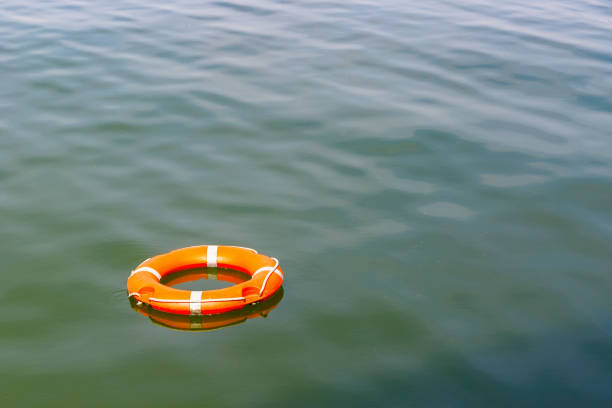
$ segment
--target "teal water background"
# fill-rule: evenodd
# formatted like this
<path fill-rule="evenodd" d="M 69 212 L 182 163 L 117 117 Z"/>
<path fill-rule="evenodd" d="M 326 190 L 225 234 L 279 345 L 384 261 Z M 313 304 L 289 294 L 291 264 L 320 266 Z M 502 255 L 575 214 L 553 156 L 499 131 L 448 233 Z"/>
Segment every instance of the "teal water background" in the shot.
<path fill-rule="evenodd" d="M 219 407 L 612 406 L 612 5 L 606 1 L 326 1 L 38 1 L 4 1 L 0 5 L 0 400 L 2 407 L 212 406 Z M 157 326 L 131 309 L 124 288 L 130 270 L 148 256 L 185 246 L 210 243 L 244 245 L 279 258 L 287 277 L 282 301 L 267 317 L 213 332 L 178 332 Z"/>

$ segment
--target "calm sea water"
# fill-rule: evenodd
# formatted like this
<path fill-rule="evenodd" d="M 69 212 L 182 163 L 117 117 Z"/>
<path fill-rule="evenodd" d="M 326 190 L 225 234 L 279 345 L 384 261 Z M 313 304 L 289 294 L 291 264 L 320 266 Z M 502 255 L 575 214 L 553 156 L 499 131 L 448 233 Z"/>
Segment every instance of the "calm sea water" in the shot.
<path fill-rule="evenodd" d="M 0 5 L 0 401 L 3 407 L 209 406 L 213 407 L 598 406 L 612 406 L 612 4 L 605 0 L 577 1 L 272 1 L 4 1 Z M 133 311 L 124 292 L 128 272 L 146 257 L 180 247 L 208 243 L 244 245 L 279 258 L 287 277 L 283 298 L 267 316 L 215 331 L 194 333 L 170 330 Z"/>

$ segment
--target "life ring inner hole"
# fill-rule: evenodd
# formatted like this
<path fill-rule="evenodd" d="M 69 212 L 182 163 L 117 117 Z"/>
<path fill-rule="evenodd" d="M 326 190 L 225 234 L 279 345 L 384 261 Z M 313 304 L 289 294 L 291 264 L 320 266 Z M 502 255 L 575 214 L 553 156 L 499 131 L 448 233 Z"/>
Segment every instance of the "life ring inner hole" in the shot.
<path fill-rule="evenodd" d="M 248 280 L 251 278 L 247 273 L 227 268 L 199 267 L 173 272 L 163 277 L 160 282 L 164 285 L 173 287 L 177 289 L 190 290 L 212 290 L 230 287 Z"/>

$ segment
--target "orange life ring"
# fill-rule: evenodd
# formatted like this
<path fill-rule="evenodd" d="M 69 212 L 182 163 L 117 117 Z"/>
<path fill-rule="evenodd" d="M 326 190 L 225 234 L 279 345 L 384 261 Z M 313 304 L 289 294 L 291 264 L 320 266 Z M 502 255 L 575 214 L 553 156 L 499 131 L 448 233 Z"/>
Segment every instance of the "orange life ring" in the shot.
<path fill-rule="evenodd" d="M 149 318 L 153 324 L 172 329 L 183 331 L 208 331 L 215 330 L 244 323 L 249 319 L 257 318 L 261 317 L 265 318 L 278 304 L 282 300 L 283 294 L 282 286 L 274 295 L 262 302 L 250 305 L 243 308 L 225 313 L 212 315 L 181 315 L 159 311 L 154 309 L 149 306 L 138 306 L 137 301 L 130 297 L 130 304 L 133 310 Z"/>
<path fill-rule="evenodd" d="M 232 246 L 207 245 L 209 246 L 196 246 L 179 249 L 147 259 L 132 271 L 127 281 L 128 296 L 157 310 L 170 313 L 188 315 L 205 315 L 222 313 L 242 308 L 246 305 L 262 301 L 271 297 L 282 285 L 284 276 L 277 259 L 263 255 L 252 249 Z M 205 291 L 192 291 L 176 289 L 165 285 L 160 282 L 162 278 L 175 272 L 200 267 L 213 267 L 228 268 L 247 273 L 251 279 L 227 288 Z"/>

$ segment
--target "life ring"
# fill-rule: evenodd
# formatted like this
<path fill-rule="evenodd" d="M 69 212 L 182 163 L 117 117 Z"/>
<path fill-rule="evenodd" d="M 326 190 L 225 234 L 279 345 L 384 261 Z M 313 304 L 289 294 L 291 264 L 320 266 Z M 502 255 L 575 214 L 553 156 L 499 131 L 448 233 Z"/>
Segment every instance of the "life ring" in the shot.
<path fill-rule="evenodd" d="M 246 306 L 244 308 L 224 313 L 212 315 L 181 315 L 158 311 L 147 305 L 139 304 L 134 298 L 130 298 L 130 304 L 133 310 L 149 318 L 151 322 L 159 326 L 175 330 L 184 331 L 210 331 L 241 324 L 246 322 L 247 320 L 261 317 L 264 318 L 277 306 L 282 299 L 283 295 L 283 289 L 282 287 L 273 295 L 264 301 Z"/>
<path fill-rule="evenodd" d="M 131 273 L 127 281 L 128 296 L 157 310 L 170 313 L 186 315 L 200 315 L 217 314 L 239 309 L 249 304 L 266 300 L 276 293 L 284 281 L 284 276 L 277 259 L 260 254 L 249 248 L 230 246 L 206 245 L 208 246 L 195 246 L 179 249 L 147 259 L 136 267 Z M 164 277 L 179 271 L 199 267 L 213 267 L 233 269 L 248 274 L 251 279 L 227 288 L 205 291 L 191 291 L 172 288 L 160 282 Z"/>

